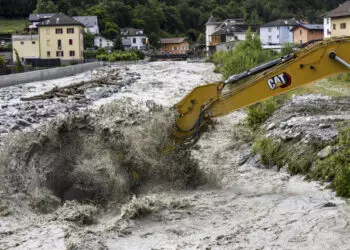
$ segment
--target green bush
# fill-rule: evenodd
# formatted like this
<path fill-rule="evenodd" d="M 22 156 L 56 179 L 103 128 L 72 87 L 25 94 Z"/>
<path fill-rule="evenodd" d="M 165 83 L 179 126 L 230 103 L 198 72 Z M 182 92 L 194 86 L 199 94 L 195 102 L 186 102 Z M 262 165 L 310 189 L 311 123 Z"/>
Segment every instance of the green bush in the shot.
<path fill-rule="evenodd" d="M 0 56 L 0 67 L 4 67 L 6 64 L 6 62 L 4 58 Z"/>
<path fill-rule="evenodd" d="M 139 60 L 140 60 L 142 56 L 141 56 L 140 52 L 132 50 L 128 50 L 130 51 L 115 51 L 108 55 L 108 60 L 109 62 L 122 61 Z"/>
<path fill-rule="evenodd" d="M 239 43 L 234 50 L 226 52 L 219 52 L 215 53 L 212 59 L 214 63 L 220 70 L 224 77 L 227 78 L 232 75 L 242 72 L 264 62 L 269 61 L 277 57 L 278 55 L 277 53 L 271 50 L 263 50 L 261 42 L 259 37 L 255 34 L 252 34 L 249 30 L 246 36 L 246 40 Z"/>
<path fill-rule="evenodd" d="M 96 58 L 97 54 L 97 51 L 86 50 L 88 51 L 84 51 L 84 58 L 87 59 L 92 59 Z"/>
<path fill-rule="evenodd" d="M 248 126 L 253 129 L 257 129 L 261 124 L 265 122 L 267 118 L 271 116 L 274 112 L 280 108 L 286 100 L 288 98 L 284 95 L 274 97 L 248 107 L 248 112 L 245 121 Z"/>
<path fill-rule="evenodd" d="M 322 161 L 321 160 L 317 160 L 315 169 L 312 176 L 316 179 L 331 182 L 330 187 L 334 189 L 339 196 L 350 198 L 350 127 L 348 127 L 343 130 L 340 133 L 338 145 L 338 151 L 328 158 Z"/>
<path fill-rule="evenodd" d="M 96 59 L 103 61 L 108 61 L 108 55 L 106 54 L 100 54 L 96 56 Z"/>
<path fill-rule="evenodd" d="M 285 44 L 284 44 L 281 50 L 281 54 L 282 56 L 287 55 L 293 52 L 295 47 L 296 47 L 295 44 L 291 43 L 287 43 Z"/>
<path fill-rule="evenodd" d="M 97 55 L 106 54 L 107 54 L 107 50 L 104 48 L 99 48 L 97 51 Z"/>
<path fill-rule="evenodd" d="M 292 175 L 299 174 L 303 174 L 308 176 L 306 177 L 310 177 L 310 171 L 314 163 L 317 158 L 317 152 L 325 145 L 318 141 L 314 141 L 307 145 L 300 146 L 299 144 L 292 140 L 287 142 L 288 141 L 278 141 L 273 139 L 267 138 L 260 138 L 255 140 L 253 148 L 253 152 L 261 155 L 261 163 L 268 167 L 277 166 L 278 169 L 288 165 L 288 170 Z"/>

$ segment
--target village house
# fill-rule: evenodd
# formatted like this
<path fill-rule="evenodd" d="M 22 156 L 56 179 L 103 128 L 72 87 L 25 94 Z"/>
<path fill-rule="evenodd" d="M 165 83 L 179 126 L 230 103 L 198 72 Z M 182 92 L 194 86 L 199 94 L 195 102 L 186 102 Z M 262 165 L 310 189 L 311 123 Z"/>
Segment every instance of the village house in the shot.
<path fill-rule="evenodd" d="M 189 49 L 190 44 L 189 43 L 188 39 L 186 37 L 182 37 L 180 38 L 166 38 L 160 39 L 161 48 L 161 52 L 163 53 L 172 54 L 178 54 L 176 55 L 186 54 Z"/>
<path fill-rule="evenodd" d="M 329 17 L 327 17 L 327 13 L 324 17 L 323 25 L 324 33 L 324 39 L 332 37 L 331 36 L 331 18 Z"/>
<path fill-rule="evenodd" d="M 329 37 L 333 37 L 348 36 L 350 35 L 350 1 L 347 1 L 339 6 L 339 7 L 327 13 L 326 17 L 324 18 L 330 20 L 330 32 Z"/>
<path fill-rule="evenodd" d="M 59 59 L 63 64 L 73 62 L 79 62 L 83 61 L 83 53 L 84 49 L 83 40 L 83 35 L 84 25 L 72 18 L 62 13 L 59 13 L 45 20 L 37 25 L 39 31 L 38 35 L 31 35 L 21 36 L 13 35 L 12 39 L 13 41 L 13 59 L 16 60 L 15 53 L 15 49 L 18 52 L 21 60 L 33 58 L 48 59 Z"/>
<path fill-rule="evenodd" d="M 260 26 L 260 38 L 264 49 L 273 49 L 279 51 L 285 44 L 290 43 L 294 43 L 294 38 L 292 29 L 300 23 L 294 19 L 280 19 L 264 24 Z"/>
<path fill-rule="evenodd" d="M 38 14 L 31 13 L 33 14 L 30 14 L 28 19 L 31 24 L 28 28 L 28 31 L 37 31 L 37 25 L 47 19 L 52 17 L 53 16 L 57 14 L 55 13 L 36 13 Z"/>
<path fill-rule="evenodd" d="M 96 16 L 75 16 L 72 18 L 81 23 L 85 26 L 85 32 L 89 32 L 95 35 L 99 35 L 98 17 Z M 37 14 L 30 14 L 29 19 L 31 23 L 30 27 L 29 25 L 29 30 L 32 31 L 37 31 L 38 29 L 38 24 L 58 14 L 56 13 L 41 13 Z"/>
<path fill-rule="evenodd" d="M 316 40 L 323 39 L 323 30 L 324 28 L 322 24 L 302 24 L 300 23 L 292 29 L 293 33 L 294 40 L 294 44 L 303 44 L 313 40 Z"/>
<path fill-rule="evenodd" d="M 40 54 L 40 59 L 47 59 L 56 58 L 61 59 L 62 62 L 82 61 L 84 49 L 83 38 L 84 25 L 72 18 L 62 13 L 60 13 L 42 22 L 38 26 L 39 32 Z"/>
<path fill-rule="evenodd" d="M 106 52 L 111 52 L 114 45 L 114 42 L 111 40 L 105 38 L 101 36 L 95 36 L 94 41 L 94 45 L 99 48 L 104 48 L 108 51 Z"/>
<path fill-rule="evenodd" d="M 230 50 L 234 48 L 237 41 L 242 41 L 246 39 L 246 35 L 247 27 L 243 19 L 227 19 L 222 22 L 217 22 L 213 16 L 211 16 L 206 24 L 206 42 L 207 54 L 211 55 L 218 51 L 225 51 Z"/>
<path fill-rule="evenodd" d="M 99 33 L 98 19 L 97 16 L 72 16 L 74 17 L 72 18 L 81 23 L 85 26 L 85 32 L 90 32 L 91 34 L 98 35 Z"/>
<path fill-rule="evenodd" d="M 146 49 L 147 45 L 147 38 L 142 29 L 126 28 L 125 28 L 121 30 L 122 43 L 124 47 L 125 50 L 135 49 L 139 50 L 143 50 Z"/>
<path fill-rule="evenodd" d="M 39 35 L 35 34 L 36 35 L 12 35 L 12 41 L 13 51 L 12 55 L 13 61 L 16 61 L 16 50 L 18 54 L 21 61 L 22 62 L 23 62 L 27 59 L 38 59 L 40 58 L 39 41 Z"/>

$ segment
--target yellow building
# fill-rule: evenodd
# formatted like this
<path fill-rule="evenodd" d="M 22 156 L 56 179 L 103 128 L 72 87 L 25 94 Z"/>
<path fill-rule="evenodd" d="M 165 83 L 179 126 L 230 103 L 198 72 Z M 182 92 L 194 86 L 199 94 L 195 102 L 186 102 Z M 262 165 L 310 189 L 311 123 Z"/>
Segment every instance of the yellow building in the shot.
<path fill-rule="evenodd" d="M 19 55 L 19 57 L 21 61 L 25 61 L 27 59 L 31 59 L 38 58 L 40 57 L 39 46 L 39 36 L 37 35 L 14 35 L 12 36 L 13 56 L 13 61 L 16 61 L 16 56 L 15 51 L 17 51 Z"/>
<path fill-rule="evenodd" d="M 83 61 L 83 54 L 84 50 L 83 39 L 84 25 L 72 18 L 62 13 L 60 13 L 44 21 L 38 25 L 39 38 L 40 50 L 39 48 L 40 59 L 61 59 L 62 63 L 73 62 L 78 62 Z"/>
<path fill-rule="evenodd" d="M 350 36 L 350 11 L 349 13 L 350 5 L 350 1 L 347 1 L 339 6 L 339 7 L 329 12 L 328 11 L 327 18 L 331 18 L 331 32 L 330 30 L 331 35 L 329 36 L 333 37 L 346 36 Z"/>

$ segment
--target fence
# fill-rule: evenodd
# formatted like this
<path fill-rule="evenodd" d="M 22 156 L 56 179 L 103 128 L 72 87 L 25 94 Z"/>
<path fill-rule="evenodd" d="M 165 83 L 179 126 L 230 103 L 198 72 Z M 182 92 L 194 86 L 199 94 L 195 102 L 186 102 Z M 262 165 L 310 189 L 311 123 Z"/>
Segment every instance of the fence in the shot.
<path fill-rule="evenodd" d="M 71 76 L 100 67 L 104 65 L 102 62 L 95 62 L 93 63 L 80 64 L 76 65 L 63 67 L 41 70 L 28 72 L 16 74 L 0 76 L 0 88 L 26 83 L 39 81 L 50 80 L 64 77 Z"/>

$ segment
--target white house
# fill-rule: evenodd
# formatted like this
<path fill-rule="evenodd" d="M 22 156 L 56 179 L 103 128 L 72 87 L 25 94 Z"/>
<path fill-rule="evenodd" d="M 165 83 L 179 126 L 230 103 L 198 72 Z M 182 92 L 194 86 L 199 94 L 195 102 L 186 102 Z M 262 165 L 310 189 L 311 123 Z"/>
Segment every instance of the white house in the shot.
<path fill-rule="evenodd" d="M 234 48 L 237 41 L 244 41 L 246 38 L 247 25 L 245 23 L 243 19 L 227 19 L 222 22 L 216 22 L 215 17 L 211 16 L 206 24 L 206 49 L 209 55 L 213 54 L 217 51 L 223 51 L 230 50 Z"/>
<path fill-rule="evenodd" d="M 279 50 L 283 47 L 284 44 L 288 43 L 292 43 L 294 42 L 294 38 L 292 30 L 294 27 L 298 25 L 298 22 L 294 19 L 290 19 L 286 20 L 284 19 L 280 19 L 261 25 L 260 28 L 260 38 L 264 48 L 274 49 Z"/>
<path fill-rule="evenodd" d="M 136 49 L 141 50 L 146 48 L 147 44 L 147 38 L 142 29 L 126 28 L 125 28 L 121 30 L 121 32 L 122 42 L 125 50 L 132 49 Z"/>
<path fill-rule="evenodd" d="M 326 16 L 324 18 L 324 38 L 330 38 L 331 36 L 331 18 Z"/>
<path fill-rule="evenodd" d="M 89 32 L 95 35 L 98 35 L 99 33 L 98 19 L 97 16 L 75 16 L 72 18 L 81 23 L 85 26 L 85 32 Z"/>
<path fill-rule="evenodd" d="M 108 51 L 111 51 L 113 47 L 114 43 L 113 41 L 105 38 L 101 36 L 96 36 L 94 39 L 94 45 L 99 48 L 104 48 Z"/>

